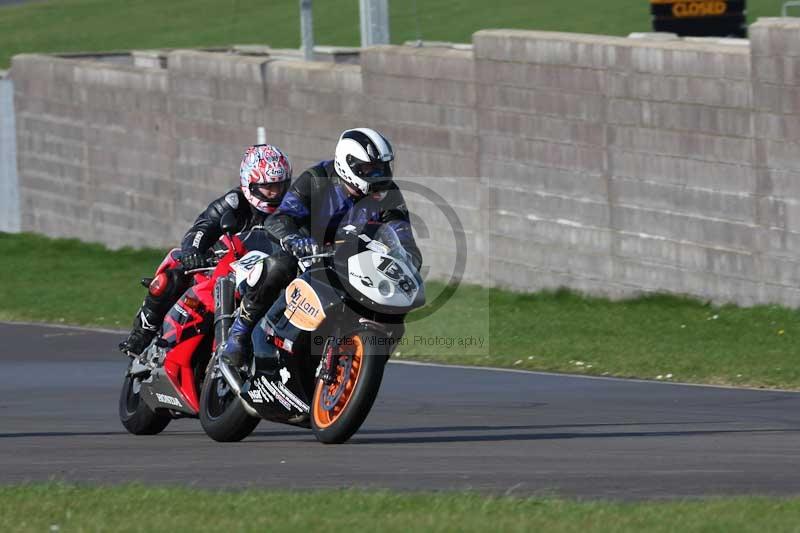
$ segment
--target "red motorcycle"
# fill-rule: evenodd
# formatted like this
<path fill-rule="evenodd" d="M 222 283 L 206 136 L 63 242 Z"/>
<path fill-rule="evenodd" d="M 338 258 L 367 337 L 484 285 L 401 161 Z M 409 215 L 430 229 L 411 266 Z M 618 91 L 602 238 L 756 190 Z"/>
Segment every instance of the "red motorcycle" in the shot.
<path fill-rule="evenodd" d="M 199 411 L 199 396 L 209 361 L 232 323 L 239 293 L 236 289 L 250 271 L 271 252 L 273 245 L 260 228 L 236 237 L 227 230 L 216 246 L 215 257 L 210 260 L 211 266 L 185 272 L 194 277 L 194 283 L 168 312 L 159 333 L 139 357 L 132 357 L 125 374 L 119 401 L 119 414 L 122 424 L 130 433 L 138 435 L 151 435 L 160 433 L 172 419 L 186 417 L 197 418 Z M 156 275 L 180 265 L 176 258 L 176 250 L 172 250 L 157 269 Z M 253 428 L 260 419 L 248 417 Z M 223 219 L 223 230 L 228 229 Z"/>

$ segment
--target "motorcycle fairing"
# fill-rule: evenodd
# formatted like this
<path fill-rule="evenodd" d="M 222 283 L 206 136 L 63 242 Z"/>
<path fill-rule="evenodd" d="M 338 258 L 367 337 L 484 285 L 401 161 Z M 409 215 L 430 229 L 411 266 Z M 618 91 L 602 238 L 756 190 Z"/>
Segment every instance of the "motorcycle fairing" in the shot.
<path fill-rule="evenodd" d="M 424 304 L 424 291 L 421 279 L 411 266 L 391 256 L 371 250 L 367 250 L 348 258 L 348 270 L 349 286 L 355 289 L 356 294 L 351 294 L 355 300 L 369 308 L 382 312 L 392 314 L 404 314 Z"/>
<path fill-rule="evenodd" d="M 289 357 L 276 361 L 256 360 L 256 368 L 254 373 L 245 383 L 242 388 L 241 398 L 264 418 L 272 421 L 297 424 L 299 420 L 307 419 L 310 408 L 310 400 L 306 393 L 306 386 L 310 391 L 313 386 L 313 373 L 310 369 L 301 367 L 300 357 Z"/>
<path fill-rule="evenodd" d="M 141 394 L 144 401 L 153 409 L 168 409 L 194 415 L 199 412 L 199 404 L 197 392 L 191 371 L 187 374 L 182 367 L 174 365 L 155 368 L 148 378 L 142 381 L 143 386 L 141 390 L 148 394 Z M 185 344 L 200 344 L 201 338 L 196 336 Z"/>
<path fill-rule="evenodd" d="M 254 329 L 251 337 L 256 361 L 270 361 L 279 358 L 277 348 L 289 354 L 296 353 L 305 353 L 316 356 L 320 355 L 323 343 L 318 342 L 311 343 L 312 338 L 317 339 L 320 335 L 311 335 L 312 332 L 300 329 L 297 325 L 297 321 L 291 319 L 292 314 L 287 312 L 287 302 L 286 291 L 282 291 L 265 316 Z M 328 318 L 340 315 L 343 308 L 342 300 L 338 292 L 321 281 L 310 276 L 308 272 L 297 278 L 303 280 L 314 292 L 319 301 L 319 306 L 322 313 L 327 318 L 318 324 L 316 331 L 318 333 L 326 329 Z"/>
<path fill-rule="evenodd" d="M 242 398 L 265 419 L 307 426 L 310 398 L 306 391 L 313 391 L 315 371 L 319 355 L 323 343 L 317 342 L 311 343 L 311 337 L 321 337 L 299 328 L 290 318 L 291 313 L 287 313 L 287 292 L 283 290 L 266 315 L 258 323 L 252 334 L 255 367 L 254 375 L 243 385 Z M 304 273 L 294 281 L 300 280 L 313 291 L 321 310 L 326 317 L 336 316 L 342 308 L 342 299 L 339 293 L 325 282 L 327 274 L 318 269 Z M 325 331 L 326 319 L 317 324 L 316 332 Z M 296 357 L 293 352 L 305 355 Z"/>
<path fill-rule="evenodd" d="M 176 390 L 181 392 L 189 405 L 193 410 L 193 414 L 199 412 L 199 398 L 197 388 L 195 382 L 195 375 L 192 363 L 192 359 L 198 347 L 203 340 L 203 336 L 197 335 L 182 343 L 168 353 L 163 366 L 166 375 Z"/>
<path fill-rule="evenodd" d="M 167 270 L 175 268 L 180 266 L 179 256 L 181 251 L 181 248 L 172 248 L 166 255 L 160 264 L 155 273 L 154 277 L 159 275 Z"/>
<path fill-rule="evenodd" d="M 188 289 L 170 310 L 164 320 L 160 336 L 165 347 L 170 350 L 180 343 L 200 334 L 206 330 L 204 322 L 213 320 L 213 280 L 208 279 Z"/>
<path fill-rule="evenodd" d="M 213 297 L 213 279 L 207 279 L 188 289 L 175 305 L 169 311 L 162 326 L 160 343 L 167 352 L 162 369 L 156 369 L 153 374 L 153 391 L 150 398 L 154 403 L 150 407 L 169 408 L 195 414 L 199 411 L 199 397 L 195 381 L 195 373 L 192 363 L 198 347 L 204 339 L 203 332 L 209 330 L 209 322 L 213 321 Z M 168 398 L 166 402 L 157 393 L 178 399 L 182 405 L 177 405 Z M 169 392 L 172 388 L 179 396 Z M 168 383 L 159 383 L 160 379 Z"/>

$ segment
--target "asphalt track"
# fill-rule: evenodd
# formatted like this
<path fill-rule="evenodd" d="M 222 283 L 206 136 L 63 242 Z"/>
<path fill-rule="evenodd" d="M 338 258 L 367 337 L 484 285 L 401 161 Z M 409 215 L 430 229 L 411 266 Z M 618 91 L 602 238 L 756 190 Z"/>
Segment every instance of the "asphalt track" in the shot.
<path fill-rule="evenodd" d="M 310 431 L 262 422 L 251 437 L 237 444 L 218 444 L 206 437 L 196 419 L 174 420 L 160 436 L 138 437 L 127 434 L 117 419 L 117 399 L 125 362 L 114 350 L 120 334 L 75 329 L 0 323 L 0 484 L 54 479 L 95 483 L 139 482 L 208 487 L 277 487 L 281 488 L 380 487 L 408 490 L 466 489 L 494 493 L 557 495 L 582 498 L 639 499 L 739 494 L 800 494 L 800 393 L 742 390 L 569 376 L 397 364 L 389 364 L 381 393 L 366 424 L 348 445 L 328 446 L 317 443 Z"/>

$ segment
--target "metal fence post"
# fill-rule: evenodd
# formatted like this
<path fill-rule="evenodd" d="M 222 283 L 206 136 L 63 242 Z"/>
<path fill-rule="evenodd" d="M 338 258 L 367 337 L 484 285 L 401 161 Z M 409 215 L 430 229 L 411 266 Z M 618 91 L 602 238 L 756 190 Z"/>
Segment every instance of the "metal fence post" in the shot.
<path fill-rule="evenodd" d="M 364 47 L 382 44 L 389 44 L 390 40 L 388 0 L 360 0 L 360 12 L 361 46 Z"/>
<path fill-rule="evenodd" d="M 300 0 L 301 26 L 302 47 L 304 55 L 304 58 L 307 62 L 313 60 L 314 37 L 313 34 L 313 21 L 312 0 Z"/>
<path fill-rule="evenodd" d="M 0 231 L 12 233 L 19 232 L 21 224 L 20 217 L 20 210 L 19 183 L 17 171 L 16 135 L 14 103 L 13 81 L 4 77 L 4 73 L 0 70 Z"/>

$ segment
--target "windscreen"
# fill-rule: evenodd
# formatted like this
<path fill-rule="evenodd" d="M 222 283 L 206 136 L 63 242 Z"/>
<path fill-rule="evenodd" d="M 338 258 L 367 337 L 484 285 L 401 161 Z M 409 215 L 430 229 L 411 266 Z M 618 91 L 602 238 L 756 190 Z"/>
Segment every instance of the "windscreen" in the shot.
<path fill-rule="evenodd" d="M 412 264 L 410 257 L 403 246 L 397 234 L 392 227 L 386 224 L 382 224 L 375 234 L 374 240 L 378 241 L 383 244 L 388 248 L 388 252 L 385 254 L 402 261 L 405 263 Z"/>

